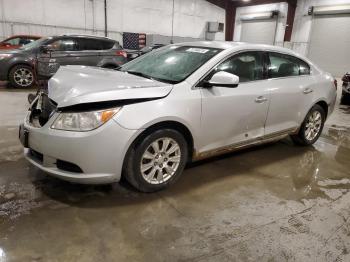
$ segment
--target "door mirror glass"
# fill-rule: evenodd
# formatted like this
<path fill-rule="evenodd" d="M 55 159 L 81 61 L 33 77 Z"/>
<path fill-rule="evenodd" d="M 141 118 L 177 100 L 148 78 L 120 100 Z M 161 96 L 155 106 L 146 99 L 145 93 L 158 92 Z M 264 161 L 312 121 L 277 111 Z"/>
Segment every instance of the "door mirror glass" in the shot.
<path fill-rule="evenodd" d="M 215 86 L 224 87 L 229 87 L 233 88 L 238 86 L 239 82 L 239 78 L 238 76 L 224 71 L 220 71 L 220 72 L 215 73 L 210 80 L 205 83 L 205 87 L 211 87 Z"/>

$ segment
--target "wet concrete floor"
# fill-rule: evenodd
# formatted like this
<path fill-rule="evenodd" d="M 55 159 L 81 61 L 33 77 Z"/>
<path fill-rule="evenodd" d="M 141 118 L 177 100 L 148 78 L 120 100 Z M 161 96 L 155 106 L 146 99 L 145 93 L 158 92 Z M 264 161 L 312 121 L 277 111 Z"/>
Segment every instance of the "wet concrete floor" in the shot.
<path fill-rule="evenodd" d="M 70 184 L 50 177 L 27 163 L 22 156 L 22 149 L 17 139 L 17 125 L 21 121 L 28 106 L 26 102 L 27 91 L 2 89 L 0 96 L 0 262 L 9 261 L 350 261 L 350 107 L 337 105 L 337 109 L 329 120 L 320 140 L 312 147 L 297 147 L 288 139 L 275 143 L 219 157 L 189 166 L 177 184 L 167 190 L 154 194 L 138 193 L 125 183 L 103 186 L 87 186 Z"/>

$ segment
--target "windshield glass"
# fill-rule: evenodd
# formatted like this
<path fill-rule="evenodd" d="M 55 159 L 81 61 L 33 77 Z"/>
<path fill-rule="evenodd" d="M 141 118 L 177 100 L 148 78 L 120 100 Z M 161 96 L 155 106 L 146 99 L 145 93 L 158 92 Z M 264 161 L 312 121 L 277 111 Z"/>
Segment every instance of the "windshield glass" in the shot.
<path fill-rule="evenodd" d="M 185 46 L 171 46 L 156 50 L 145 55 L 124 65 L 119 69 L 122 71 L 145 77 L 156 79 L 156 80 L 171 83 L 178 83 L 184 80 L 195 71 L 210 59 L 223 50 L 219 49 L 203 47 Z"/>
<path fill-rule="evenodd" d="M 39 47 L 51 38 L 42 38 L 40 39 L 35 41 L 21 47 L 20 49 L 30 50 L 31 49 Z"/>

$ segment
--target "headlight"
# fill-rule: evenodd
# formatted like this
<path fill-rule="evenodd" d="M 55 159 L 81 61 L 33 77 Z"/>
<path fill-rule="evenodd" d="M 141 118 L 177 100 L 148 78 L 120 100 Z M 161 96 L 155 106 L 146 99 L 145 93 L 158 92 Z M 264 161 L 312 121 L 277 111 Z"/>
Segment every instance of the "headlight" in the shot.
<path fill-rule="evenodd" d="M 121 108 L 119 107 L 111 109 L 98 111 L 81 112 L 73 113 L 60 113 L 60 114 L 51 126 L 52 129 L 55 129 L 71 131 L 89 131 L 95 129 L 99 127 L 111 119 Z"/>

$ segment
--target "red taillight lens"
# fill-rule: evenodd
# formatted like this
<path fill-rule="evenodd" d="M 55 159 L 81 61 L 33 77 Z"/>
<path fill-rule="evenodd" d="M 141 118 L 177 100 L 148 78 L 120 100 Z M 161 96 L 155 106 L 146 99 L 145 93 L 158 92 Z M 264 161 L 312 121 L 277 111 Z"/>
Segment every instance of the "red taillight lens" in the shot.
<path fill-rule="evenodd" d="M 337 89 L 338 84 L 336 79 L 334 79 L 334 84 L 336 91 Z"/>
<path fill-rule="evenodd" d="M 127 53 L 124 51 L 116 51 L 116 55 L 119 56 L 124 56 L 122 57 L 127 58 Z"/>

